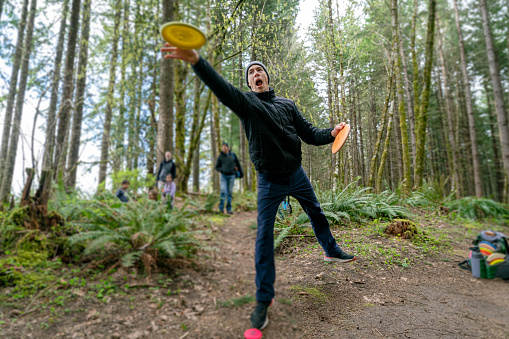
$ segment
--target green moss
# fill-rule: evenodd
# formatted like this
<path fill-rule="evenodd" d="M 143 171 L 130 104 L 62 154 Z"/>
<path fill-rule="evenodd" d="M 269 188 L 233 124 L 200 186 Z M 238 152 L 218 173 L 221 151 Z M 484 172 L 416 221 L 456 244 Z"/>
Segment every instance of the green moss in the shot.
<path fill-rule="evenodd" d="M 290 289 L 295 292 L 300 296 L 311 296 L 315 303 L 325 303 L 327 299 L 327 298 L 326 294 L 322 292 L 319 288 L 302 286 L 300 285 L 292 285 Z"/>
<path fill-rule="evenodd" d="M 46 236 L 37 230 L 33 230 L 35 231 L 31 231 L 24 236 L 17 242 L 16 247 L 18 250 L 30 252 L 41 253 L 46 253 L 46 257 L 48 257 L 48 240 Z"/>
<path fill-rule="evenodd" d="M 19 207 L 12 210 L 8 218 L 11 219 L 14 224 L 18 226 L 24 226 L 24 221 L 26 220 L 29 209 L 29 206 L 25 206 L 23 207 Z"/>

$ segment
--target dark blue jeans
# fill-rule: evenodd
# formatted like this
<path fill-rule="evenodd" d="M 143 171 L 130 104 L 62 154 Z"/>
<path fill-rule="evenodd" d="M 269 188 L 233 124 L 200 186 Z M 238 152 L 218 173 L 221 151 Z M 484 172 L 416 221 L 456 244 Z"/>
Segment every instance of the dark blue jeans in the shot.
<path fill-rule="evenodd" d="M 220 194 L 221 192 L 220 199 L 219 210 L 223 211 L 224 210 L 224 206 L 225 200 L 226 198 L 226 206 L 227 212 L 231 212 L 232 206 L 231 207 L 232 198 L 232 194 L 234 186 L 235 180 L 235 174 L 229 175 L 227 175 L 221 174 L 220 183 Z"/>
<path fill-rule="evenodd" d="M 257 290 L 256 295 L 256 300 L 268 302 L 272 300 L 274 296 L 275 269 L 274 254 L 274 224 L 278 207 L 285 197 L 289 195 L 296 198 L 310 219 L 314 233 L 325 252 L 325 256 L 335 256 L 341 251 L 330 231 L 329 224 L 318 202 L 312 186 L 303 168 L 301 167 L 293 172 L 285 175 L 268 173 L 258 173 L 258 227 L 255 251 L 256 281 Z"/>

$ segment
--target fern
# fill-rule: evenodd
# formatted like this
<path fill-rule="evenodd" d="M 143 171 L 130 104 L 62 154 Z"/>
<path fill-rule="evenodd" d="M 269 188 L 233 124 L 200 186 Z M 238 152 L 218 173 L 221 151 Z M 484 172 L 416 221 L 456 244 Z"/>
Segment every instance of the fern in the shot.
<path fill-rule="evenodd" d="M 135 203 L 123 204 L 115 208 L 105 202 L 94 202 L 87 208 L 82 211 L 82 222 L 74 222 L 82 231 L 69 238 L 70 244 L 86 243 L 85 255 L 118 253 L 118 258 L 125 267 L 135 266 L 144 252 L 157 250 L 160 256 L 172 258 L 178 256 L 188 257 L 192 255 L 198 246 L 192 232 L 186 231 L 190 223 L 188 217 L 190 212 L 185 209 L 173 209 L 172 213 L 168 213 L 165 205 L 151 200 L 146 200 Z"/>
<path fill-rule="evenodd" d="M 451 211 L 457 213 L 457 215 L 468 219 L 474 220 L 488 218 L 493 218 L 501 220 L 504 219 L 509 218 L 509 210 L 506 205 L 500 203 L 487 198 L 465 197 L 464 198 L 447 202 L 445 204 Z"/>

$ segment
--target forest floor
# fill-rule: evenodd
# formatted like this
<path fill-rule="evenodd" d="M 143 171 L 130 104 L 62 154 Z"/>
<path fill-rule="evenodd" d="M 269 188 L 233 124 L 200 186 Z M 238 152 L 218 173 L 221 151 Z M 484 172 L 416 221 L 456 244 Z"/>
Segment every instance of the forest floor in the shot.
<path fill-rule="evenodd" d="M 275 301 L 269 312 L 270 324 L 263 332 L 263 338 L 461 338 L 470 337 L 509 338 L 509 284 L 499 279 L 475 279 L 469 271 L 460 269 L 457 264 L 467 256 L 470 243 L 477 233 L 488 225 L 452 222 L 429 212 L 418 212 L 414 219 L 420 227 L 443 243 L 415 243 L 382 235 L 384 224 L 376 220 L 365 225 L 352 224 L 331 228 L 342 249 L 357 255 L 357 260 L 348 264 L 324 263 L 322 251 L 313 236 L 294 235 L 285 240 L 276 257 L 277 272 Z M 256 234 L 256 212 L 239 212 L 232 216 L 212 215 L 204 217 L 202 241 L 217 250 L 200 253 L 197 266 L 182 268 L 169 275 L 155 274 L 141 279 L 120 269 L 108 275 L 104 272 L 82 280 L 71 280 L 68 275 L 63 278 L 75 285 L 71 288 L 56 288 L 49 294 L 51 287 L 27 300 L 0 303 L 0 336 L 5 338 L 243 338 L 244 331 L 250 327 L 250 314 L 254 307 L 254 245 Z"/>

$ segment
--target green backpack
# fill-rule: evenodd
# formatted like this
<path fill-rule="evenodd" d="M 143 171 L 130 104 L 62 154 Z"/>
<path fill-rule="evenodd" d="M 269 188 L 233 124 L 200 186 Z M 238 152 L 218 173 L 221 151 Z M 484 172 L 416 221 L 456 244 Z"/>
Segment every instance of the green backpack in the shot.
<path fill-rule="evenodd" d="M 509 258 L 508 251 L 509 247 L 508 243 L 507 236 L 502 233 L 491 230 L 483 230 L 476 238 L 473 242 L 474 247 L 471 247 L 470 258 L 459 265 L 464 268 L 465 263 L 476 278 L 486 278 L 490 279 L 495 278 L 509 279 Z"/>

